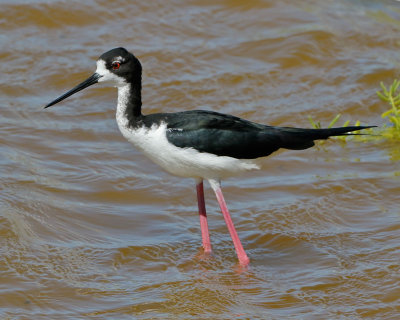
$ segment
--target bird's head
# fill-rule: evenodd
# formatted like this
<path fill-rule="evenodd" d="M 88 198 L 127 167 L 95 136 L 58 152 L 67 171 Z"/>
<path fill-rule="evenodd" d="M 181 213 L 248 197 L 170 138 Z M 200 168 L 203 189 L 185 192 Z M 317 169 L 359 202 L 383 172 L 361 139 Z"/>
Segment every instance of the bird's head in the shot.
<path fill-rule="evenodd" d="M 137 85 L 141 85 L 141 78 L 142 68 L 140 62 L 134 55 L 120 46 L 119 48 L 115 48 L 102 54 L 97 61 L 97 67 L 95 73 L 87 79 L 76 86 L 61 96 L 51 102 L 44 107 L 47 108 L 54 105 L 72 95 L 96 83 L 108 83 L 113 86 L 118 87 L 122 87 L 128 84 L 136 83 Z"/>

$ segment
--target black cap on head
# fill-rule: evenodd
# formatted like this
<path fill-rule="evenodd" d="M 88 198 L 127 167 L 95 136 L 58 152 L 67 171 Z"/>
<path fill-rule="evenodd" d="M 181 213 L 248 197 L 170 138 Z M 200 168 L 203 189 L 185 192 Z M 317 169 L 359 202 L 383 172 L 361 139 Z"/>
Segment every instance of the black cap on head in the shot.
<path fill-rule="evenodd" d="M 128 82 L 135 82 L 141 79 L 142 68 L 140 63 L 138 59 L 131 53 L 122 47 L 118 47 L 110 50 L 102 54 L 99 58 L 99 60 L 103 60 L 105 63 L 105 67 L 111 72 L 115 74 L 120 77 L 124 78 Z M 113 63 L 119 62 L 118 68 L 113 67 Z"/>

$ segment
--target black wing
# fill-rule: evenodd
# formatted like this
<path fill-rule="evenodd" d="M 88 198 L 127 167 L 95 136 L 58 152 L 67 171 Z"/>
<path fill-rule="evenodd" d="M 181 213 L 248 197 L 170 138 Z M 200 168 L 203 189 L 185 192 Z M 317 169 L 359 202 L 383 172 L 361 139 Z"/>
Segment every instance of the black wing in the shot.
<path fill-rule="evenodd" d="M 146 126 L 156 123 L 167 122 L 167 137 L 168 141 L 178 147 L 185 148 L 193 148 L 201 152 L 205 152 L 215 154 L 219 156 L 229 156 L 237 158 L 255 158 L 268 155 L 279 148 L 278 139 L 272 135 L 267 139 L 264 132 L 267 126 L 255 123 L 233 116 L 210 111 L 196 110 L 176 113 L 152 114 L 145 116 L 143 120 Z M 262 136 L 262 144 L 260 133 Z M 266 140 L 270 140 L 266 144 Z"/>
<path fill-rule="evenodd" d="M 368 127 L 353 127 L 322 129 L 307 129 L 269 126 L 253 122 L 233 116 L 210 111 L 195 110 L 185 112 L 173 113 L 155 114 L 144 116 L 143 121 L 145 124 L 167 122 L 167 137 L 168 141 L 178 147 L 185 148 L 193 148 L 201 152 L 211 153 L 220 156 L 228 156 L 243 159 L 252 159 L 268 155 L 281 148 L 293 149 L 297 150 L 306 149 L 313 146 L 316 139 L 326 139 L 330 136 L 347 134 L 345 133 L 363 129 Z"/>

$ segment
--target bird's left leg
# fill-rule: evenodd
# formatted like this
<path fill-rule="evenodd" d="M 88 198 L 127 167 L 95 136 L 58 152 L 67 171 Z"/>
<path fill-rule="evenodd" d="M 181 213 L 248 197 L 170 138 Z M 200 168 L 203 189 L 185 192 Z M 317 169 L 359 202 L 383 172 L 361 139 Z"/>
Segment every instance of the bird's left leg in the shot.
<path fill-rule="evenodd" d="M 242 245 L 233 223 L 225 201 L 222 192 L 219 181 L 211 179 L 209 179 L 210 184 L 213 189 L 215 193 L 221 209 L 224 218 L 232 239 L 237 255 L 240 264 L 245 266 L 249 264 L 250 259 L 248 257 Z"/>

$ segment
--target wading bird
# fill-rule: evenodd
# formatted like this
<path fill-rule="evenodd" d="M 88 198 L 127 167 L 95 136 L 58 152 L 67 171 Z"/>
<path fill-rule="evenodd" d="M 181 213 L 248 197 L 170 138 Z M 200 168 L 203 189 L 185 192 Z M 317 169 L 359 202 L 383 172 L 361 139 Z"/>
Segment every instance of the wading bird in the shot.
<path fill-rule="evenodd" d="M 310 148 L 314 145 L 314 140 L 327 139 L 332 136 L 341 136 L 353 131 L 369 128 L 370 126 L 345 127 L 322 129 L 310 129 L 270 126 L 256 123 L 230 115 L 210 111 L 196 110 L 171 113 L 142 114 L 141 85 L 142 68 L 138 59 L 124 48 L 115 48 L 101 55 L 97 61 L 97 69 L 93 75 L 44 107 L 47 108 L 96 83 L 108 83 L 118 88 L 118 99 L 116 117 L 119 129 L 124 137 L 154 162 L 173 175 L 192 178 L 196 180 L 197 197 L 203 246 L 205 253 L 211 253 L 211 245 L 208 228 L 204 196 L 203 179 L 208 180 L 215 193 L 233 242 L 240 265 L 247 265 L 249 260 L 236 231 L 221 190 L 220 181 L 225 178 L 259 168 L 254 159 L 267 156 L 281 148 L 299 150 Z"/>

